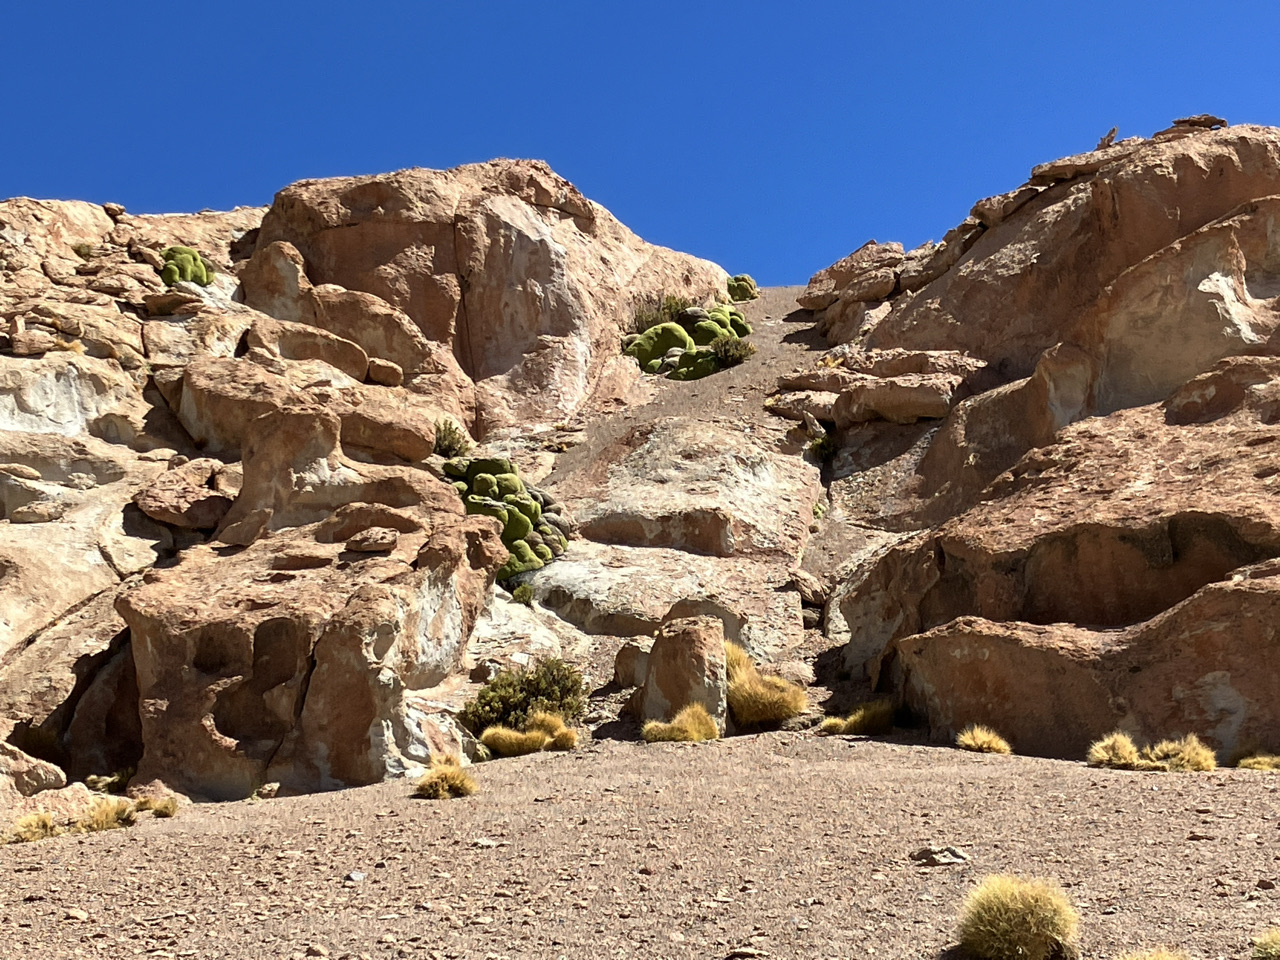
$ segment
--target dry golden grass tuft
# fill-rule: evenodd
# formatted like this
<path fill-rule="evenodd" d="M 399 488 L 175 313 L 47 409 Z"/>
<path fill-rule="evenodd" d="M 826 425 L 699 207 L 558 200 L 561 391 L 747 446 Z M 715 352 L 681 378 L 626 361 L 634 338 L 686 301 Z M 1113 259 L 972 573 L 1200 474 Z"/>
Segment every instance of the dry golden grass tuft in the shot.
<path fill-rule="evenodd" d="M 976 960 L 1047 960 L 1055 956 L 1075 956 L 1079 918 L 1077 913 L 1061 890 L 1055 885 L 1040 879 L 1025 879 L 1009 875 L 993 875 L 985 878 L 965 899 L 957 932 L 960 946 Z"/>
<path fill-rule="evenodd" d="M 531 730 L 523 732 L 502 726 L 491 726 L 485 730 L 481 737 L 481 742 L 497 756 L 512 757 L 525 755 L 542 751 L 551 743 L 553 738 L 541 730 Z"/>
<path fill-rule="evenodd" d="M 466 770 L 462 768 L 458 759 L 447 755 L 432 755 L 430 770 L 418 781 L 413 796 L 423 799 L 439 800 L 458 798 L 473 795 L 478 789 L 475 781 Z"/>
<path fill-rule="evenodd" d="M 887 699 L 879 699 L 862 704 L 844 719 L 836 718 L 828 718 L 819 726 L 818 733 L 822 735 L 836 735 L 847 734 L 874 735 L 888 733 L 893 729 L 895 709 L 893 702 Z"/>
<path fill-rule="evenodd" d="M 1280 960 L 1280 927 L 1275 927 L 1267 930 L 1254 939 L 1254 946 L 1252 954 L 1253 960 Z"/>
<path fill-rule="evenodd" d="M 1153 746 L 1145 747 L 1141 753 L 1141 760 L 1150 764 L 1163 765 L 1163 769 L 1173 772 L 1198 771 L 1211 771 L 1217 768 L 1216 756 L 1212 750 L 1202 743 L 1196 735 L 1190 734 L 1177 740 L 1164 740 Z M 1140 763 L 1138 769 L 1148 768 Z"/>
<path fill-rule="evenodd" d="M 725 647 L 726 672 L 727 680 L 730 684 L 741 675 L 755 672 L 756 668 L 748 653 L 740 645 L 730 642 L 726 642 Z"/>
<path fill-rule="evenodd" d="M 1120 960 L 1191 960 L 1185 952 L 1172 950 L 1162 947 L 1124 955 Z"/>
<path fill-rule="evenodd" d="M 1007 741 L 991 728 L 977 724 L 971 724 L 960 732 L 956 739 L 957 746 L 966 750 L 977 752 L 1008 755 L 1013 752 L 1011 747 Z"/>
<path fill-rule="evenodd" d="M 176 815 L 179 809 L 179 803 L 176 797 L 170 796 L 159 798 L 144 796 L 134 801 L 134 811 L 139 812 L 149 811 L 157 818 L 170 818 Z"/>
<path fill-rule="evenodd" d="M 9 834 L 0 838 L 0 842 L 7 843 L 18 843 L 33 842 L 60 835 L 63 831 L 55 822 L 51 814 L 43 811 L 39 811 L 19 818 L 14 824 Z"/>
<path fill-rule="evenodd" d="M 803 713 L 808 705 L 807 695 L 803 688 L 780 677 L 764 676 L 754 672 L 740 677 L 729 684 L 727 695 L 729 709 L 737 723 L 744 727 L 756 727 L 777 724 Z"/>
<path fill-rule="evenodd" d="M 537 731 L 545 733 L 551 740 L 542 749 L 564 751 L 575 749 L 578 741 L 578 734 L 567 726 L 559 715 L 547 712 L 538 711 L 531 714 L 526 723 L 526 732 Z"/>
<path fill-rule="evenodd" d="M 1237 768 L 1259 770 L 1280 770 L 1280 756 L 1264 753 L 1258 753 L 1239 759 L 1236 764 Z"/>
<path fill-rule="evenodd" d="M 97 832 L 134 826 L 137 818 L 133 803 L 123 798 L 103 796 L 95 799 L 88 809 L 71 827 L 71 832 L 76 833 Z"/>
<path fill-rule="evenodd" d="M 1087 761 L 1089 766 L 1128 770 L 1135 768 L 1139 760 L 1139 751 L 1131 738 L 1122 731 L 1117 730 L 1090 745 L 1087 756 Z"/>
<path fill-rule="evenodd" d="M 726 643 L 726 671 L 728 682 L 727 693 L 728 707 L 735 721 L 743 727 L 756 727 L 777 724 L 803 713 L 809 704 L 804 688 L 778 677 L 761 675 L 745 650 L 736 644 Z"/>
<path fill-rule="evenodd" d="M 694 703 L 682 708 L 670 722 L 648 721 L 642 729 L 642 736 L 648 742 L 691 742 L 718 739 L 719 731 L 715 721 L 701 703 Z"/>

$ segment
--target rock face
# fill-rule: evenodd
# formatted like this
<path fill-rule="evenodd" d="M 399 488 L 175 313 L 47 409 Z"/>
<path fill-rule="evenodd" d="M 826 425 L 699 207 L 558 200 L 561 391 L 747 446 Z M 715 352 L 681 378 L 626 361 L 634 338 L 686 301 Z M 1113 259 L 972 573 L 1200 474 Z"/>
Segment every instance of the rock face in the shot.
<path fill-rule="evenodd" d="M 465 435 L 536 429 L 593 402 L 597 382 L 608 399 L 631 392 L 639 372 L 619 359 L 621 334 L 637 304 L 661 290 L 709 305 L 725 298 L 726 273 L 714 264 L 647 244 L 539 162 L 498 161 L 468 167 L 296 184 L 280 192 L 271 208 L 150 218 L 86 203 L 16 199 L 0 203 L 0 714 L 11 754 L 28 747 L 57 761 L 58 778 L 38 781 L 50 801 L 66 779 L 136 768 L 135 792 L 157 780 L 198 798 L 241 798 L 268 781 L 294 792 L 373 782 L 423 766 L 432 752 L 460 753 L 469 743 L 449 714 L 473 670 L 580 648 L 585 636 L 568 622 L 495 597 L 494 574 L 508 558 L 493 519 L 468 516 L 434 456 L 437 425 L 450 421 Z M 194 247 L 215 269 L 209 285 L 161 280 L 165 249 L 173 245 Z M 754 551 L 778 530 L 757 536 L 744 525 L 736 535 Z"/>
<path fill-rule="evenodd" d="M 891 257 L 865 250 L 815 278 L 801 302 L 824 311 L 820 326 L 842 343 L 816 367 L 780 381 L 782 391 L 832 391 L 830 422 L 838 433 L 832 499 L 847 519 L 896 534 L 843 570 L 827 606 L 828 632 L 845 639 L 845 665 L 901 698 L 944 740 L 970 721 L 994 724 L 1023 752 L 1080 759 L 1090 740 L 1119 726 L 1146 740 L 1194 731 L 1225 752 L 1243 744 L 1280 745 L 1267 662 L 1274 639 L 1265 624 L 1280 536 L 1269 503 L 1273 409 L 1280 371 L 1272 357 L 1280 265 L 1274 241 L 1280 181 L 1280 133 L 1268 128 L 1183 125 L 1148 140 L 1136 138 L 1036 169 L 1029 185 L 975 205 L 973 218 L 933 249 L 904 252 L 893 292 L 868 287 Z M 905 395 L 901 374 L 884 372 L 874 386 L 853 379 L 888 353 L 956 357 L 961 383 L 944 403 L 943 375 L 912 373 L 921 419 L 887 415 L 867 398 Z M 924 284 L 908 269 L 912 260 L 933 262 L 948 248 L 960 252 Z"/>
<path fill-rule="evenodd" d="M 414 169 L 381 176 L 300 182 L 280 192 L 264 220 L 257 252 L 244 276 L 247 303 L 282 319 L 313 324 L 359 343 L 369 356 L 399 364 L 411 389 L 416 376 L 442 372 L 424 367 L 425 342 L 446 345 L 451 356 L 430 358 L 436 366 L 454 366 L 475 383 L 477 431 L 560 418 L 579 408 L 615 349 L 622 327 L 635 309 L 637 292 L 658 290 L 707 302 L 726 287 L 727 274 L 713 264 L 646 244 L 541 162 L 504 160 L 441 171 Z"/>

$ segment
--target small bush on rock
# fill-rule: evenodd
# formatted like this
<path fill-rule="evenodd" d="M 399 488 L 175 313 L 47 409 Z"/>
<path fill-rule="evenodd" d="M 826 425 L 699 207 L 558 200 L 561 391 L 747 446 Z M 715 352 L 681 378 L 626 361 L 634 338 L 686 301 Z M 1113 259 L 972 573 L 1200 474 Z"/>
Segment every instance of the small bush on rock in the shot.
<path fill-rule="evenodd" d="M 755 281 L 750 275 L 743 274 L 734 276 L 727 282 L 727 290 L 730 297 L 734 302 L 739 302 L 757 299 L 759 295 L 758 288 Z"/>
<path fill-rule="evenodd" d="M 961 947 L 976 960 L 1045 960 L 1057 956 L 1075 956 L 1079 916 L 1059 887 L 1042 880 L 1020 878 L 1008 875 L 993 875 L 986 878 L 968 895 L 964 903 L 957 933 Z"/>
<path fill-rule="evenodd" d="M 642 737 L 647 742 L 694 742 L 718 739 L 719 731 L 715 721 L 701 703 L 692 703 L 685 707 L 669 722 L 652 720 L 645 723 L 642 729 Z"/>
<path fill-rule="evenodd" d="M 459 714 L 459 721 L 474 734 L 482 734 L 490 726 L 503 726 L 517 730 L 525 726 L 531 712 L 542 711 L 570 720 L 581 716 L 585 708 L 585 689 L 582 674 L 569 664 L 559 658 L 547 658 L 531 669 L 510 669 L 501 671 L 481 689 L 475 700 L 470 701 Z"/>
<path fill-rule="evenodd" d="M 435 423 L 434 453 L 447 458 L 465 457 L 470 451 L 472 446 L 470 438 L 464 430 L 451 420 L 443 419 Z"/>
<path fill-rule="evenodd" d="M 180 281 L 194 282 L 204 287 L 212 283 L 216 272 L 213 264 L 193 248 L 182 246 L 172 246 L 165 249 L 162 254 L 165 265 L 161 272 L 161 279 L 168 286 L 172 286 Z"/>
<path fill-rule="evenodd" d="M 533 588 L 528 584 L 519 584 L 512 592 L 512 598 L 514 602 L 531 607 L 533 600 Z"/>
<path fill-rule="evenodd" d="M 430 770 L 418 781 L 413 795 L 421 799 L 440 800 L 458 798 L 473 795 L 477 790 L 477 785 L 469 773 L 462 768 L 458 759 L 452 756 L 432 755 Z"/>
<path fill-rule="evenodd" d="M 988 727 L 976 724 L 972 724 L 961 731 L 956 740 L 957 746 L 963 749 L 978 752 L 998 754 L 1012 754 L 1012 749 L 1008 742 L 995 731 Z"/>
<path fill-rule="evenodd" d="M 1253 960 L 1280 960 L 1280 927 L 1275 927 L 1267 930 L 1254 939 L 1254 946 L 1252 954 Z"/>

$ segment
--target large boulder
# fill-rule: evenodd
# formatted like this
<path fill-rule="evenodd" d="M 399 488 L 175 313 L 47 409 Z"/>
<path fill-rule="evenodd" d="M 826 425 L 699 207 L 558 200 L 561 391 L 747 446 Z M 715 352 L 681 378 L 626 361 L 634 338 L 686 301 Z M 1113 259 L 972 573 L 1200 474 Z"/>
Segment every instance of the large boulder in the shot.
<path fill-rule="evenodd" d="M 443 171 L 412 169 L 384 175 L 301 182 L 280 191 L 263 223 L 256 253 L 244 275 L 248 303 L 285 320 L 315 324 L 357 342 L 371 355 L 394 361 L 410 375 L 422 341 L 444 344 L 476 387 L 478 426 L 483 429 L 559 419 L 580 407 L 617 349 L 621 333 L 639 299 L 663 293 L 706 302 L 723 293 L 728 275 L 714 264 L 645 243 L 539 161 L 501 160 Z M 405 330 L 404 318 L 416 327 L 421 339 Z M 360 328 L 378 331 L 375 337 L 357 337 Z"/>
<path fill-rule="evenodd" d="M 727 677 L 723 622 L 713 617 L 693 617 L 669 622 L 658 631 L 644 664 L 644 679 L 627 704 L 628 711 L 639 720 L 669 721 L 683 708 L 695 703 L 702 704 L 723 733 L 727 706 Z"/>

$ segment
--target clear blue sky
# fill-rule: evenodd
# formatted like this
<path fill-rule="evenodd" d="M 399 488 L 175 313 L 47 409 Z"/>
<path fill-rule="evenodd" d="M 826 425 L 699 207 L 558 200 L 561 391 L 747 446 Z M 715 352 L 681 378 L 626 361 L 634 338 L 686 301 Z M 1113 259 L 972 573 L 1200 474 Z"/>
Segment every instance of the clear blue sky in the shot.
<path fill-rule="evenodd" d="M 1014 188 L 1037 162 L 1088 149 L 1114 124 L 1122 136 L 1154 132 L 1185 113 L 1213 112 L 1236 122 L 1280 124 L 1280 87 L 1275 52 L 1280 6 L 1277 2 L 1058 3 L 998 2 L 645 2 L 357 2 L 92 3 L 12 0 L 0 26 L 5 78 L 0 124 L 0 194 L 119 201 L 137 213 L 268 203 L 275 191 L 296 179 L 379 172 L 410 166 L 444 167 L 501 156 L 542 158 L 647 239 L 702 255 L 768 284 L 797 283 L 870 238 L 916 243 L 943 235 L 979 197 Z"/>

